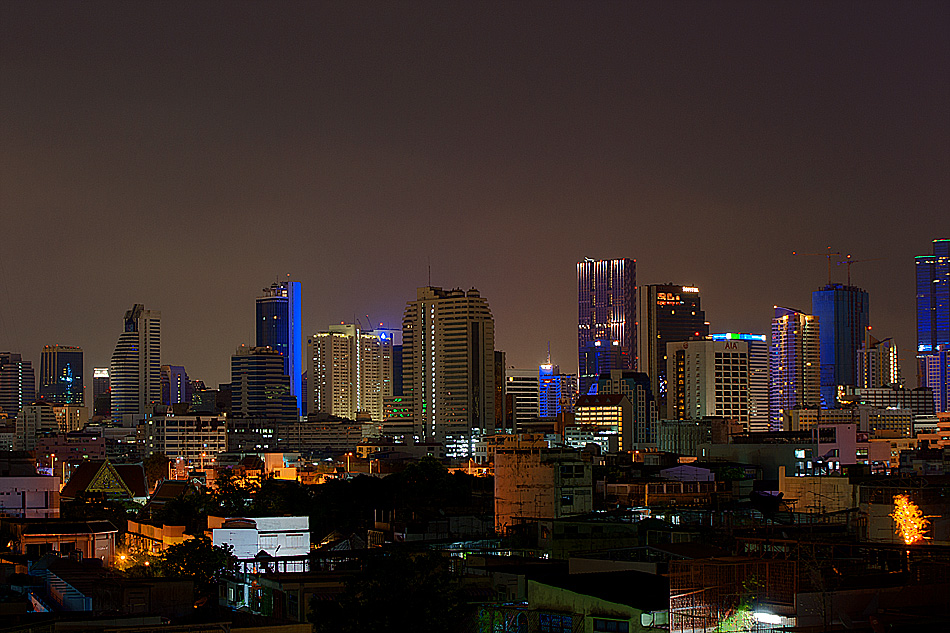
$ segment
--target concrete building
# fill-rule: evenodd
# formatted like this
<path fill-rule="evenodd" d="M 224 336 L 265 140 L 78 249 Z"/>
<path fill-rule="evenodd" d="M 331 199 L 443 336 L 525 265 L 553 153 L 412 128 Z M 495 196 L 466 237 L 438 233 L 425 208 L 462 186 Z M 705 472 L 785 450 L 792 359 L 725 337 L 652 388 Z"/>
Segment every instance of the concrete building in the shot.
<path fill-rule="evenodd" d="M 846 387 L 840 390 L 838 394 L 839 403 L 861 405 L 880 409 L 893 408 L 908 409 L 912 410 L 915 416 L 931 417 L 935 415 L 934 397 L 932 389 L 925 387 L 920 387 L 912 389 L 893 386 L 863 389 Z"/>
<path fill-rule="evenodd" d="M 582 461 L 578 452 L 570 449 L 541 448 L 529 437 L 515 435 L 505 438 L 494 447 L 495 481 L 494 507 L 496 532 L 503 533 L 519 524 L 544 519 L 556 519 L 568 515 L 589 513 L 592 509 L 592 493 L 591 466 Z"/>
<path fill-rule="evenodd" d="M 359 325 L 330 325 L 327 331 L 318 333 L 307 339 L 307 375 L 309 412 L 327 414 L 355 420 L 359 414 L 366 414 L 374 421 L 384 420 L 384 400 L 393 396 L 393 337 L 391 332 L 384 330 L 362 331 Z"/>
<path fill-rule="evenodd" d="M 152 412 L 153 407 L 161 403 L 161 313 L 157 311 L 147 311 L 142 304 L 135 304 L 132 309 L 126 312 L 123 321 L 123 331 L 118 340 L 113 353 L 110 366 L 111 416 L 127 426 L 132 426 L 134 416 L 142 416 Z"/>
<path fill-rule="evenodd" d="M 937 351 L 921 356 L 921 365 L 923 372 L 922 386 L 932 390 L 935 407 L 935 411 L 941 413 L 950 412 L 950 344 L 944 345 L 937 345 Z"/>
<path fill-rule="evenodd" d="M 751 405 L 750 384 L 750 361 L 749 342 L 741 340 L 726 340 L 720 341 L 704 340 L 668 344 L 667 354 L 668 362 L 667 375 L 671 380 L 668 414 L 669 419 L 697 419 L 711 416 L 731 418 L 740 422 L 745 430 L 750 430 L 750 409 Z"/>
<path fill-rule="evenodd" d="M 83 559 L 99 558 L 106 567 L 112 565 L 115 556 L 117 529 L 110 521 L 73 521 L 61 519 L 36 519 L 0 518 L 0 529 L 4 529 L 11 534 L 14 553 L 22 555 L 32 562 L 37 562 L 45 553 L 56 552 L 63 556 L 73 551 L 80 553 Z"/>
<path fill-rule="evenodd" d="M 578 344 L 580 393 L 586 395 L 599 374 L 610 369 L 637 370 L 636 261 L 626 258 L 609 260 L 586 259 L 577 263 L 578 297 Z M 588 373 L 590 344 L 598 340 L 617 343 L 620 364 L 612 367 L 599 367 L 594 373 Z"/>
<path fill-rule="evenodd" d="M 750 333 L 717 333 L 710 335 L 710 339 L 716 341 L 743 341 L 747 343 L 748 351 L 748 417 L 748 430 L 752 432 L 763 432 L 769 430 L 769 347 L 766 335 Z"/>
<path fill-rule="evenodd" d="M 793 309 L 776 306 L 773 320 L 769 354 L 769 430 L 781 429 L 784 412 L 798 406 L 818 406 L 820 402 L 819 341 L 819 318 Z"/>
<path fill-rule="evenodd" d="M 84 404 L 83 371 L 83 351 L 81 347 L 75 347 L 56 345 L 46 345 L 41 354 L 38 397 L 53 404 L 81 406 Z"/>
<path fill-rule="evenodd" d="M 16 476 L 0 477 L 0 515 L 12 517 L 30 519 L 41 519 L 60 518 L 60 498 L 59 494 L 61 483 L 60 476 Z"/>
<path fill-rule="evenodd" d="M 272 572 L 305 572 L 309 570 L 310 537 L 309 516 L 293 516 L 238 518 L 208 516 L 208 529 L 213 544 L 220 547 L 231 546 L 233 555 L 237 558 L 239 567 L 245 573 L 255 573 L 263 570 L 265 566 Z"/>
<path fill-rule="evenodd" d="M 880 341 L 868 335 L 863 346 L 858 350 L 857 363 L 857 378 L 856 387 L 864 389 L 897 386 L 903 386 L 900 372 L 898 350 L 895 342 L 890 338 Z"/>
<path fill-rule="evenodd" d="M 540 415 L 540 375 L 538 371 L 529 369 L 506 368 L 505 385 L 505 394 L 512 396 L 514 407 L 513 412 L 516 425 L 539 419 Z"/>
<path fill-rule="evenodd" d="M 595 394 L 580 396 L 575 405 L 574 426 L 580 430 L 594 433 L 595 435 L 616 437 L 616 448 L 605 440 L 601 441 L 593 440 L 597 443 L 602 443 L 604 449 L 611 452 L 632 450 L 636 440 L 636 430 L 633 417 L 633 406 L 627 396 L 620 394 Z M 585 441 L 588 437 L 582 433 Z M 568 428 L 564 432 L 568 436 Z"/>
<path fill-rule="evenodd" d="M 233 417 L 242 418 L 270 418 L 289 422 L 298 418 L 296 400 L 291 391 L 290 379 L 284 371 L 285 357 L 278 351 L 269 347 L 248 347 L 242 344 L 231 358 L 231 409 Z"/>
<path fill-rule="evenodd" d="M 16 417 L 16 450 L 22 450 L 31 451 L 35 449 L 38 435 L 50 432 L 59 432 L 59 427 L 52 405 L 38 400 L 33 404 L 23 407 Z"/>
<path fill-rule="evenodd" d="M 163 453 L 172 460 L 183 459 L 187 465 L 196 468 L 203 468 L 213 466 L 216 455 L 228 451 L 227 424 L 223 417 L 213 416 L 195 416 L 151 415 L 143 422 L 144 458 L 156 453 Z"/>
<path fill-rule="evenodd" d="M 654 430 L 658 416 L 658 409 L 649 376 L 643 372 L 639 372 L 619 370 L 612 370 L 600 375 L 597 382 L 597 395 L 624 394 L 629 401 L 631 406 L 630 429 L 631 433 L 630 442 L 637 444 L 654 442 Z"/>
<path fill-rule="evenodd" d="M 495 385 L 494 321 L 487 301 L 474 288 L 466 292 L 459 289 L 449 290 L 428 286 L 417 289 L 416 299 L 407 303 L 403 323 L 403 375 L 404 395 L 411 403 L 417 434 L 423 443 L 438 442 L 444 444 L 448 457 L 467 457 L 472 455 L 476 444 L 482 436 L 493 433 L 496 424 Z"/>
<path fill-rule="evenodd" d="M 0 352 L 0 410 L 0 414 L 12 419 L 16 417 L 21 408 L 34 402 L 36 393 L 34 373 L 31 361 L 22 359 L 21 355 L 8 352 Z"/>
<path fill-rule="evenodd" d="M 652 285 L 642 285 L 637 288 L 638 346 L 638 370 L 650 376 L 652 392 L 660 409 L 665 411 L 668 396 L 667 377 L 667 352 L 669 343 L 705 338 L 709 333 L 709 325 L 701 308 L 699 289 L 693 286 L 684 286 L 676 284 L 656 284 Z"/>

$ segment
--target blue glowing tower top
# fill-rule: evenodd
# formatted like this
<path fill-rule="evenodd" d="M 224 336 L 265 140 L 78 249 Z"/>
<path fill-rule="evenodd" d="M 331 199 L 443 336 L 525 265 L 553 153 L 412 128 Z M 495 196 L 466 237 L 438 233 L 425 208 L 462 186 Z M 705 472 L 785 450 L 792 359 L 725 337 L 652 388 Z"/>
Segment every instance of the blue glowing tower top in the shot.
<path fill-rule="evenodd" d="M 298 412 L 302 409 L 302 376 L 303 366 L 301 300 L 301 283 L 296 281 L 275 282 L 268 288 L 263 288 L 263 295 L 256 300 L 256 347 L 269 347 L 280 353 L 284 358 L 284 372 L 290 378 L 291 394 L 296 399 Z"/>

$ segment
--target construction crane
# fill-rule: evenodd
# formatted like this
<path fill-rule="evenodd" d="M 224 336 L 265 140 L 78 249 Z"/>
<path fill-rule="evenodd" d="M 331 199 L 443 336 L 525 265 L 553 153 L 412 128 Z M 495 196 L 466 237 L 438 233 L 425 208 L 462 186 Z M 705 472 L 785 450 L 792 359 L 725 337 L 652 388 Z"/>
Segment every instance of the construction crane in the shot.
<path fill-rule="evenodd" d="M 872 261 L 877 261 L 887 259 L 885 258 L 873 258 L 861 260 L 855 260 L 851 259 L 851 255 L 849 253 L 844 261 L 838 261 L 836 265 L 841 265 L 843 264 L 847 266 L 847 285 L 851 286 L 850 269 L 852 264 L 856 263 L 860 263 Z"/>
<path fill-rule="evenodd" d="M 829 245 L 826 252 L 810 253 L 800 253 L 796 251 L 792 251 L 792 255 L 809 256 L 823 256 L 827 258 L 828 266 L 828 285 L 832 284 L 832 265 L 831 259 L 833 255 L 842 256 L 843 254 L 839 252 L 832 252 Z"/>

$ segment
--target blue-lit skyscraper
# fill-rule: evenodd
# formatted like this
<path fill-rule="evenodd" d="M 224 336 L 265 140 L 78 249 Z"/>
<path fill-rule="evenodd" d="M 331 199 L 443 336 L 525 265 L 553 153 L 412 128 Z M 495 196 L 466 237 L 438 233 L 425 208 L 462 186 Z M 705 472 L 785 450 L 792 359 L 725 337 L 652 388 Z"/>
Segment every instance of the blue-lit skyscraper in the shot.
<path fill-rule="evenodd" d="M 613 370 L 622 370 L 629 365 L 628 354 L 617 340 L 598 339 L 585 343 L 580 350 L 580 364 L 579 389 L 580 395 L 597 394 L 597 382 L 601 374 L 608 373 Z"/>
<path fill-rule="evenodd" d="M 46 345 L 42 352 L 40 366 L 39 397 L 45 401 L 53 404 L 82 406 L 84 402 L 83 373 L 83 348 L 57 345 Z"/>
<path fill-rule="evenodd" d="M 863 344 L 869 323 L 869 297 L 867 292 L 857 287 L 830 283 L 812 294 L 812 314 L 818 317 L 820 326 L 820 375 L 821 407 L 835 409 L 838 385 L 856 386 L 857 382 L 857 355 Z"/>
<path fill-rule="evenodd" d="M 273 283 L 269 288 L 263 289 L 263 295 L 256 300 L 256 347 L 269 347 L 281 354 L 284 358 L 284 370 L 289 378 L 291 394 L 296 399 L 298 412 L 302 410 L 302 383 L 303 361 L 301 307 L 301 283 L 294 281 L 286 281 Z"/>
<path fill-rule="evenodd" d="M 938 239 L 933 241 L 933 254 L 915 257 L 916 270 L 917 334 L 917 356 L 937 351 L 939 345 L 950 345 L 950 239 Z"/>
<path fill-rule="evenodd" d="M 637 369 L 636 266 L 635 260 L 623 258 L 597 261 L 588 258 L 577 264 L 578 294 L 578 362 L 581 393 L 585 394 L 592 384 L 596 383 L 599 373 L 589 374 L 586 359 L 590 350 L 588 346 L 597 340 L 606 340 L 612 345 L 615 341 L 620 349 L 622 366 L 607 369 Z"/>
<path fill-rule="evenodd" d="M 556 418 L 564 412 L 572 412 L 574 402 L 577 397 L 577 376 L 561 374 L 558 365 L 550 364 L 550 357 L 547 363 L 539 366 L 539 383 L 540 395 L 539 418 Z"/>

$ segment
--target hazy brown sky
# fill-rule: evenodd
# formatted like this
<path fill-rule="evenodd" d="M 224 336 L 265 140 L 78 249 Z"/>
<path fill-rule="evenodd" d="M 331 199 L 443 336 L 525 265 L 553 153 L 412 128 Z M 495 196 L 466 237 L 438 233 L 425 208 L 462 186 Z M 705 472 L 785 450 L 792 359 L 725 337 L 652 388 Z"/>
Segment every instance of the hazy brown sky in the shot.
<path fill-rule="evenodd" d="M 576 372 L 576 261 L 583 258 L 635 257 L 639 283 L 676 282 L 699 286 L 712 331 L 767 331 L 773 303 L 810 309 L 810 293 L 827 279 L 824 259 L 789 255 L 832 247 L 860 258 L 887 258 L 853 266 L 853 282 L 869 290 L 875 335 L 894 336 L 910 360 L 914 343 L 913 255 L 929 252 L 931 239 L 950 235 L 950 2 L 467 2 L 164 2 L 3 2 L 0 12 L 0 346 L 37 361 L 44 343 L 84 346 L 87 370 L 108 363 L 125 311 L 136 301 L 163 312 L 163 359 L 212 384 L 229 380 L 229 356 L 239 343 L 253 341 L 253 302 L 262 287 L 288 272 L 303 283 L 305 334 L 362 314 L 396 327 L 431 264 L 433 285 L 476 287 L 488 298 L 496 320 L 497 345 L 514 365 L 528 368 L 543 360 L 549 340 L 554 361 Z"/>

